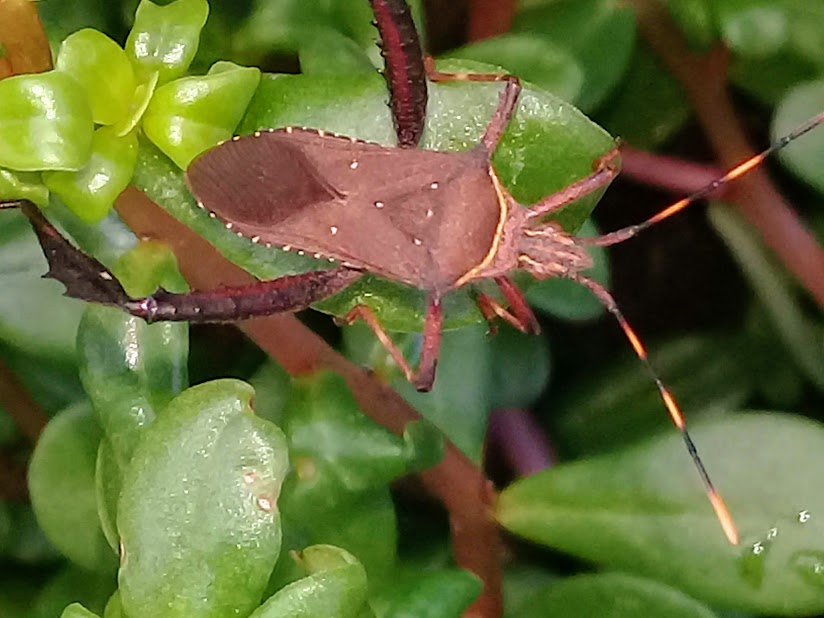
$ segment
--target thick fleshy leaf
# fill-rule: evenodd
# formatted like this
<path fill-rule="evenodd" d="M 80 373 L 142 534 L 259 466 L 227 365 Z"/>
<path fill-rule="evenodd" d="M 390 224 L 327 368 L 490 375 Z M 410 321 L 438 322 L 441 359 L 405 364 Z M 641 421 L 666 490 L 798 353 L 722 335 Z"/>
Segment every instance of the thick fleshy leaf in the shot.
<path fill-rule="evenodd" d="M 583 87 L 584 75 L 575 58 L 566 48 L 554 44 L 551 39 L 527 33 L 503 35 L 471 44 L 450 52 L 446 57 L 472 60 L 498 66 L 567 101 L 575 102 Z"/>
<path fill-rule="evenodd" d="M 333 464 L 336 484 L 341 484 L 346 492 L 355 492 L 385 487 L 391 481 L 404 474 L 435 465 L 442 456 L 442 439 L 435 429 L 419 423 L 417 429 L 409 428 L 403 437 L 398 437 L 363 415 L 342 378 L 334 373 L 322 373 L 295 382 L 292 396 L 284 413 L 283 428 L 288 437 L 294 464 L 301 479 L 300 465 L 323 461 Z M 311 475 L 302 479 L 310 486 L 315 485 L 319 479 Z M 328 503 L 331 496 L 317 496 Z"/>
<path fill-rule="evenodd" d="M 365 609 L 367 594 L 367 581 L 365 572 L 357 559 L 344 550 L 328 545 L 315 545 L 306 548 L 299 556 L 300 564 L 309 575 L 284 587 L 251 614 L 249 618 L 359 618 Z"/>
<path fill-rule="evenodd" d="M 591 172 L 592 161 L 611 147 L 611 138 L 572 107 L 548 94 L 526 88 L 519 109 L 494 159 L 495 168 L 517 199 L 529 204 Z M 385 84 L 378 75 L 324 76 L 275 76 L 264 76 L 238 132 L 243 133 L 286 125 L 304 125 L 387 144 L 394 144 L 394 133 L 386 102 Z M 157 153 L 143 147 L 134 182 L 163 207 L 215 245 L 228 258 L 263 280 L 319 267 L 311 258 L 259 246 L 226 230 L 189 198 L 183 181 Z M 501 84 L 456 84 L 432 85 L 424 147 L 443 150 L 466 150 L 477 143 L 497 103 Z M 425 308 L 421 292 L 390 282 L 364 278 L 346 290 L 318 306 L 321 310 L 343 316 L 354 304 L 365 303 L 374 309 L 388 330 L 407 331 L 419 329 Z M 452 328 L 481 320 L 481 315 L 463 290 L 446 298 L 446 327 Z M 558 219 L 569 231 L 576 231 L 593 207 L 597 196 L 588 196 L 558 213 Z M 468 65 L 454 61 L 438 65 L 443 70 L 461 70 Z M 474 63 L 473 70 L 495 69 Z"/>
<path fill-rule="evenodd" d="M 732 546 L 725 540 L 677 432 L 627 450 L 557 467 L 517 482 L 501 493 L 496 517 L 509 531 L 593 562 L 668 583 L 702 601 L 756 613 L 790 615 L 814 614 L 824 609 L 821 574 L 824 570 L 824 554 L 820 541 L 824 527 L 824 496 L 818 471 L 824 464 L 824 426 L 793 415 L 747 413 L 697 425 L 691 432 L 705 463 L 729 507 L 741 533 L 741 546 Z"/>
<path fill-rule="evenodd" d="M 516 31 L 530 32 L 547 37 L 556 45 L 565 48 L 576 58 L 584 76 L 584 83 L 580 94 L 575 101 L 584 111 L 590 111 L 598 107 L 615 88 L 628 68 L 635 41 L 635 15 L 630 6 L 608 0 L 563 0 L 559 2 L 540 2 L 537 6 L 527 7 L 517 13 L 514 26 Z"/>
<path fill-rule="evenodd" d="M 526 408 L 533 404 L 544 390 L 549 382 L 550 374 L 550 359 L 549 340 L 545 336 L 525 334 L 507 326 L 502 326 L 497 333 L 489 337 L 488 346 L 490 347 L 491 367 L 489 375 L 491 386 L 489 390 L 491 398 L 490 409 L 515 407 Z"/>
<path fill-rule="evenodd" d="M 136 12 L 134 24 L 126 42 L 125 49 L 138 75 L 139 80 L 144 82 L 150 80 L 153 74 L 157 73 L 161 84 L 182 76 L 186 71 L 197 51 L 200 33 L 208 17 L 209 7 L 206 0 L 178 0 L 164 6 L 157 5 L 148 0 L 141 0 Z"/>
<path fill-rule="evenodd" d="M 101 32 L 87 28 L 70 35 L 62 43 L 56 61 L 56 68 L 60 71 L 70 74 L 84 90 L 92 111 L 93 120 L 97 124 L 109 125 L 116 123 L 125 116 L 130 106 L 137 84 L 133 69 L 123 49 L 111 39 Z"/>
<path fill-rule="evenodd" d="M 548 405 L 553 425 L 552 434 L 564 452 L 579 456 L 615 450 L 654 434 L 672 430 L 672 423 L 656 387 L 647 370 L 627 344 L 624 354 L 603 370 L 595 372 L 567 387 L 559 388 Z M 649 347 L 649 356 L 652 363 L 675 396 L 691 423 L 705 414 L 737 408 L 748 400 L 755 390 L 755 382 L 750 368 L 742 359 L 753 354 L 744 348 L 740 340 L 714 335 L 687 336 Z M 769 357 L 770 366 L 776 361 L 772 352 Z"/>
<path fill-rule="evenodd" d="M 48 425 L 38 442 L 29 469 L 29 485 L 32 501 L 39 523 L 53 544 L 75 563 L 89 570 L 105 571 L 114 567 L 114 556 L 103 537 L 98 519 L 94 480 L 95 461 L 101 433 L 90 406 L 81 404 L 57 415 Z"/>
<path fill-rule="evenodd" d="M 54 618 L 61 615 L 62 611 L 72 603 L 77 603 L 98 615 L 102 614 L 107 599 L 114 589 L 116 582 L 115 574 L 113 570 L 105 574 L 91 573 L 74 566 L 69 566 L 62 569 L 43 586 L 39 594 L 29 609 L 26 618 Z"/>
<path fill-rule="evenodd" d="M 133 298 L 140 298 L 152 294 L 160 287 L 169 292 L 182 293 L 188 291 L 188 285 L 178 269 L 177 259 L 174 253 L 168 245 L 159 241 L 143 240 L 123 255 L 111 270 L 123 286 L 127 294 Z"/>
<path fill-rule="evenodd" d="M 58 195 L 66 206 L 83 221 L 87 223 L 96 223 L 103 219 L 112 209 L 116 198 L 129 184 L 133 175 L 137 157 L 137 138 L 135 132 L 120 136 L 110 127 L 100 127 L 94 134 L 89 159 L 83 167 L 76 171 L 63 171 L 45 172 L 42 177 L 49 190 Z"/>
<path fill-rule="evenodd" d="M 473 574 L 460 569 L 442 569 L 437 571 L 394 574 L 392 580 L 380 588 L 376 597 L 370 600 L 379 618 L 455 618 L 461 615 L 481 592 L 482 584 Z"/>
<path fill-rule="evenodd" d="M 4 290 L 0 296 L 0 340 L 9 345 L 32 356 L 40 356 L 66 363 L 73 363 L 75 356 L 74 341 L 78 323 L 83 310 L 83 303 L 62 296 L 62 286 L 56 282 L 40 279 L 47 268 L 42 252 L 24 217 L 17 211 L 2 211 L 0 215 L 0 229 L 9 234 L 2 234 L 3 241 L 0 245 L 0 289 Z"/>
<path fill-rule="evenodd" d="M 752 57 L 765 57 L 777 52 L 786 44 L 789 33 L 788 16 L 780 3 L 768 3 L 761 0 L 715 0 L 713 8 L 723 39 L 735 53 Z"/>
<path fill-rule="evenodd" d="M 645 46 L 637 45 L 630 66 L 607 107 L 599 112 L 599 120 L 612 134 L 625 140 L 635 148 L 651 149 L 661 145 L 681 128 L 690 116 L 690 107 L 677 80 L 665 69 L 658 58 Z"/>
<path fill-rule="evenodd" d="M 158 411 L 187 386 L 188 328 L 186 324 L 167 323 L 149 324 L 114 308 L 88 305 L 78 330 L 77 344 L 81 362 L 80 371 L 85 390 L 92 402 L 103 430 L 110 442 L 119 465 L 125 468 L 146 427 L 153 422 Z"/>
<path fill-rule="evenodd" d="M 257 68 L 241 67 L 225 61 L 214 65 L 206 76 L 182 78 L 159 87 L 150 101 L 143 117 L 143 129 L 147 136 L 183 170 L 195 157 L 218 143 L 231 137 L 235 128 L 240 121 L 259 82 L 260 72 Z"/>
<path fill-rule="evenodd" d="M 86 164 L 90 152 L 94 127 L 91 110 L 81 87 L 71 76 L 58 70 L 45 73 L 16 76 L 0 80 L 0 98 L 3 102 L 0 112 L 0 166 L 19 171 L 54 170 L 77 170 Z"/>
<path fill-rule="evenodd" d="M 806 120 L 821 112 L 824 107 L 824 81 L 812 81 L 799 84 L 785 95 L 779 103 L 771 127 L 771 138 L 777 139 L 787 134 Z M 818 191 L 824 194 L 824 181 L 821 174 L 821 167 L 824 160 L 824 132 L 820 128 L 799 139 L 779 153 L 780 160 L 791 170 Z"/>
<path fill-rule="evenodd" d="M 87 609 L 77 602 L 65 608 L 61 615 L 61 618 L 99 618 L 97 614 Z"/>
<path fill-rule="evenodd" d="M 429 421 L 437 427 L 460 449 L 476 462 L 481 460 L 488 416 L 491 410 L 491 395 L 492 348 L 489 344 L 485 326 L 478 324 L 444 334 L 441 344 L 437 376 L 432 391 L 420 394 L 405 378 L 387 352 L 368 327 L 360 322 L 344 330 L 344 340 L 348 356 L 359 364 L 368 366 L 387 381 Z M 394 335 L 394 340 L 410 362 L 416 363 L 420 344 L 420 335 Z"/>
<path fill-rule="evenodd" d="M 714 203 L 709 211 L 710 220 L 725 242 L 770 316 L 780 337 L 796 364 L 819 391 L 824 392 L 824 358 L 821 341 L 817 337 L 817 324 L 806 317 L 799 300 L 794 298 L 794 293 L 784 272 L 772 262 L 770 253 L 763 245 L 759 234 L 742 215 L 730 208 Z"/>
<path fill-rule="evenodd" d="M 117 518 L 122 547 L 119 581 L 123 613 L 133 616 L 200 617 L 213 618 L 246 615 L 256 607 L 280 551 L 281 533 L 278 499 L 288 464 L 285 437 L 274 424 L 254 416 L 250 407 L 253 390 L 237 380 L 219 380 L 192 387 L 173 400 L 164 413 L 145 432 L 126 471 Z"/>
<path fill-rule="evenodd" d="M 667 0 L 666 3 L 671 15 L 691 44 L 695 47 L 702 49 L 707 49 L 717 37 L 716 24 L 712 10 L 711 0 Z"/>
<path fill-rule="evenodd" d="M 48 205 L 49 197 L 48 190 L 42 182 L 40 174 L 29 172 L 16 172 L 9 170 L 0 168 L 0 196 L 5 200 L 27 199 L 40 207 L 44 207 Z"/>
<path fill-rule="evenodd" d="M 305 37 L 300 43 L 298 54 L 302 74 L 344 74 L 362 72 L 373 72 L 375 69 L 363 49 L 352 39 L 336 30 L 329 28 L 320 28 L 309 36 Z"/>
<path fill-rule="evenodd" d="M 529 604 L 518 618 L 543 618 L 549 616 L 556 618 L 579 618 L 583 616 L 607 616 L 614 618 L 714 618 L 715 614 L 704 605 L 675 589 L 655 581 L 620 573 L 605 573 L 575 576 L 553 584 L 531 595 Z"/>

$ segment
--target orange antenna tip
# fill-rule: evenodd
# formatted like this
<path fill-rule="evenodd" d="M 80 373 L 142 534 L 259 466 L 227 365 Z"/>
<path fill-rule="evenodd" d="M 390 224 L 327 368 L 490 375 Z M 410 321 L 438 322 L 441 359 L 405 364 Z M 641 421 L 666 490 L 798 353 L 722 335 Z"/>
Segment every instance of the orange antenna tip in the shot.
<path fill-rule="evenodd" d="M 730 513 L 725 503 L 718 493 L 713 490 L 708 493 L 708 497 L 725 534 L 730 544 L 736 546 L 739 544 L 739 535 L 738 530 Z"/>

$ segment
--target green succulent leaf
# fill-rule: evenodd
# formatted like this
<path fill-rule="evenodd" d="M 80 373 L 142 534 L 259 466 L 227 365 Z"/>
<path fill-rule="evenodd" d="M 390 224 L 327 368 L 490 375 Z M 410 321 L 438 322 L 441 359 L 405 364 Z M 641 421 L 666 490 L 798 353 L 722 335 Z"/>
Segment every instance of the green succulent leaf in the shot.
<path fill-rule="evenodd" d="M 556 44 L 551 39 L 528 33 L 502 35 L 474 43 L 450 52 L 446 57 L 476 61 L 498 66 L 511 73 L 567 101 L 575 101 L 581 92 L 584 81 L 584 75 L 574 56 L 567 49 Z"/>
<path fill-rule="evenodd" d="M 159 87 L 150 101 L 143 117 L 143 129 L 147 136 L 182 169 L 186 168 L 196 156 L 220 142 L 231 137 L 235 128 L 240 121 L 258 85 L 261 73 L 257 68 L 241 67 L 228 62 L 221 62 L 214 65 L 206 76 L 182 78 Z"/>
<path fill-rule="evenodd" d="M 469 572 L 459 569 L 442 569 L 437 571 L 394 574 L 391 581 L 379 590 L 376 598 L 370 600 L 376 608 L 376 615 L 380 618 L 453 618 L 460 616 L 479 595 L 482 588 L 480 580 Z"/>
<path fill-rule="evenodd" d="M 17 172 L 10 170 L 0 168 L 0 196 L 5 200 L 27 199 L 42 208 L 48 205 L 49 201 L 49 195 L 48 190 L 43 183 L 40 174 L 31 172 Z"/>
<path fill-rule="evenodd" d="M 105 571 L 114 567 L 114 556 L 104 538 L 98 521 L 94 479 L 95 460 L 101 433 L 90 406 L 84 403 L 61 412 L 49 424 L 37 444 L 29 469 L 29 485 L 32 502 L 39 523 L 50 540 L 61 552 L 83 568 L 94 571 Z"/>
<path fill-rule="evenodd" d="M 112 209 L 116 198 L 128 185 L 133 175 L 137 157 L 137 138 L 135 132 L 120 136 L 111 127 L 101 127 L 94 133 L 89 160 L 79 171 L 63 171 L 45 172 L 42 177 L 49 190 L 59 196 L 67 207 L 83 221 L 87 223 L 96 223 L 103 219 Z"/>
<path fill-rule="evenodd" d="M 40 247 L 25 218 L 21 213 L 9 210 L 0 212 L 0 265 L 0 290 L 0 339 L 7 345 L 32 357 L 41 357 L 64 364 L 73 364 L 76 356 L 74 342 L 78 324 L 83 310 L 83 302 L 63 297 L 63 288 L 59 283 L 41 278 L 48 268 Z"/>
<path fill-rule="evenodd" d="M 136 12 L 134 24 L 126 42 L 125 49 L 141 82 L 149 81 L 156 72 L 162 84 L 182 76 L 188 68 L 197 51 L 200 34 L 208 16 L 209 8 L 207 0 L 178 0 L 164 6 L 157 5 L 148 0 L 141 0 Z"/>
<path fill-rule="evenodd" d="M 620 82 L 629 65 L 635 43 L 636 31 L 634 11 L 630 6 L 610 0 L 570 0 L 552 1 L 540 0 L 518 10 L 513 27 L 515 31 L 529 32 L 549 39 L 554 45 L 567 50 L 583 71 L 584 82 L 580 94 L 574 101 L 582 110 L 589 112 L 599 107 Z"/>
<path fill-rule="evenodd" d="M 800 83 L 787 93 L 780 101 L 774 116 L 770 132 L 773 140 L 784 136 L 807 120 L 820 113 L 824 106 L 824 80 L 819 80 Z M 821 131 L 814 131 L 779 152 L 779 159 L 794 173 L 813 187 L 820 193 L 824 193 L 824 181 L 820 172 L 824 154 L 824 138 Z"/>
<path fill-rule="evenodd" d="M 84 166 L 90 154 L 94 127 L 91 110 L 81 87 L 70 75 L 59 71 L 51 71 L 46 73 L 22 75 L 0 80 L 0 98 L 3 102 L 0 112 L 0 166 L 19 171 L 58 170 L 77 170 Z"/>
<path fill-rule="evenodd" d="M 298 52 L 301 73 L 312 75 L 333 74 L 370 73 L 376 71 L 362 47 L 349 37 L 332 28 L 319 28 L 301 41 Z"/>
<path fill-rule="evenodd" d="M 99 616 L 93 612 L 87 609 L 78 603 L 74 603 L 66 608 L 61 614 L 61 618 L 99 618 Z"/>
<path fill-rule="evenodd" d="M 790 34 L 788 15 L 780 3 L 757 0 L 720 0 L 715 3 L 713 7 L 722 37 L 733 51 L 744 56 L 761 58 L 774 54 L 785 45 Z"/>
<path fill-rule="evenodd" d="M 94 122 L 98 124 L 111 125 L 123 119 L 129 109 L 137 84 L 134 71 L 125 52 L 111 39 L 101 32 L 88 28 L 70 35 L 62 43 L 56 61 L 57 70 L 70 74 L 83 89 L 90 105 Z"/>
<path fill-rule="evenodd" d="M 286 440 L 274 424 L 254 416 L 250 405 L 253 391 L 247 384 L 234 380 L 219 380 L 192 387 L 173 400 L 162 415 L 145 432 L 126 471 L 116 519 L 122 545 L 119 579 L 123 613 L 134 616 L 197 616 L 212 618 L 248 615 L 258 604 L 281 547 L 281 529 L 278 502 L 280 487 L 288 467 Z"/>
<path fill-rule="evenodd" d="M 78 330 L 77 343 L 81 361 L 80 372 L 84 387 L 93 404 L 104 432 L 110 442 L 121 469 L 126 467 L 142 435 L 161 409 L 187 386 L 188 328 L 187 324 L 167 323 L 149 324 L 114 308 L 88 305 Z"/>
<path fill-rule="evenodd" d="M 150 240 L 143 240 L 121 256 L 117 263 L 111 268 L 113 273 L 123 286 L 127 294 L 133 298 L 140 298 L 152 294 L 160 287 L 169 292 L 182 293 L 188 291 L 188 285 L 178 269 L 177 260 L 174 253 L 168 245 L 162 242 Z"/>
<path fill-rule="evenodd" d="M 815 458 L 824 452 L 824 426 L 793 415 L 747 413 L 697 425 L 691 432 L 705 463 L 729 507 L 743 537 L 739 547 L 727 543 L 676 432 L 626 450 L 557 467 L 516 482 L 501 493 L 496 516 L 505 528 L 529 539 L 609 567 L 676 585 L 680 590 L 704 602 L 760 614 L 802 615 L 820 613 L 824 607 L 820 574 L 824 560 L 822 539 L 824 503 Z"/>
<path fill-rule="evenodd" d="M 542 618 L 549 616 L 556 618 L 578 618 L 582 616 L 609 616 L 613 618 L 636 618 L 640 616 L 647 618 L 715 618 L 716 614 L 704 605 L 675 589 L 655 581 L 621 573 L 604 573 L 574 576 L 552 584 L 530 595 L 530 601 L 518 618 Z"/>
<path fill-rule="evenodd" d="M 365 609 L 367 596 L 367 580 L 365 571 L 356 558 L 344 550 L 330 545 L 315 545 L 306 548 L 299 556 L 300 564 L 310 575 L 290 584 L 280 590 L 249 616 L 251 618 L 360 618 Z"/>

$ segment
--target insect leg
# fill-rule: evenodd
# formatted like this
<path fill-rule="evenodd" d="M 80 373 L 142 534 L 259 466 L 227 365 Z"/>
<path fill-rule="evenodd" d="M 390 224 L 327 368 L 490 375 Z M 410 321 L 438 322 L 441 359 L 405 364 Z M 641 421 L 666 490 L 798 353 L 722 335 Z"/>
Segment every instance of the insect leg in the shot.
<path fill-rule="evenodd" d="M 594 162 L 593 173 L 575 182 L 561 190 L 546 197 L 530 207 L 526 215 L 528 219 L 544 216 L 563 207 L 580 198 L 608 185 L 618 174 L 620 167 L 620 161 L 619 150 L 617 146 L 608 151 Z"/>
<path fill-rule="evenodd" d="M 706 197 L 760 165 L 768 156 L 782 149 L 792 142 L 824 122 L 824 111 L 798 127 L 787 135 L 771 143 L 766 149 L 744 161 L 720 177 L 688 196 L 673 203 L 645 221 L 596 237 L 579 239 L 582 244 L 596 246 L 607 246 L 619 243 L 629 239 L 648 228 L 676 214 L 692 204 Z"/>
<path fill-rule="evenodd" d="M 737 528 L 723 500 L 713 484 L 692 440 L 687 429 L 684 417 L 672 394 L 663 383 L 660 377 L 648 359 L 647 351 L 634 331 L 624 317 L 610 293 L 600 283 L 579 274 L 571 273 L 569 278 L 588 288 L 615 317 L 638 357 L 644 364 L 652 376 L 661 397 L 676 427 L 680 431 L 688 451 L 705 487 L 708 498 L 727 538 L 731 544 L 737 545 L 739 541 Z"/>
<path fill-rule="evenodd" d="M 540 326 L 531 309 L 518 288 L 506 277 L 496 277 L 495 281 L 509 303 L 509 308 L 505 307 L 492 297 L 482 292 L 476 293 L 475 302 L 488 324 L 490 333 L 496 333 L 495 319 L 500 318 L 515 328 L 527 334 L 540 334 Z"/>
<path fill-rule="evenodd" d="M 441 339 L 442 317 L 440 298 L 436 295 L 431 295 L 428 301 L 427 312 L 424 323 L 423 336 L 419 365 L 417 370 L 412 369 L 401 351 L 384 329 L 372 310 L 366 305 L 357 305 L 343 318 L 346 323 L 351 324 L 359 318 L 365 322 L 402 371 L 409 382 L 413 383 L 418 391 L 430 391 L 434 380 Z"/>
<path fill-rule="evenodd" d="M 535 316 L 523 294 L 513 282 L 507 277 L 496 277 L 495 282 L 504 295 L 508 302 L 511 310 L 525 328 L 525 333 L 538 335 L 540 332 L 540 326 Z"/>
<path fill-rule="evenodd" d="M 427 57 L 425 61 L 428 79 L 436 82 L 445 81 L 473 81 L 478 82 L 505 81 L 506 85 L 501 93 L 498 106 L 488 124 L 481 142 L 490 154 L 495 150 L 503 134 L 517 107 L 517 102 L 521 89 L 520 80 L 516 76 L 509 74 L 483 73 L 446 73 L 436 70 L 432 57 Z"/>

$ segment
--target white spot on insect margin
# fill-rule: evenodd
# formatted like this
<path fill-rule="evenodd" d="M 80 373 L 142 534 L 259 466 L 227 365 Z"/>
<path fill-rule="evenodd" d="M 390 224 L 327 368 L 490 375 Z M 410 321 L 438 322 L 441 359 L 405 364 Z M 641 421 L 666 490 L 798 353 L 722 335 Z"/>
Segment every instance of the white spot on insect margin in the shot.
<path fill-rule="evenodd" d="M 359 165 L 357 161 L 352 161 L 349 166 L 350 168 L 350 169 L 354 170 L 357 169 L 358 165 Z"/>
<path fill-rule="evenodd" d="M 338 231 L 338 228 L 335 226 L 331 226 L 330 228 L 330 232 L 332 235 L 336 235 Z"/>
<path fill-rule="evenodd" d="M 413 238 L 413 242 L 416 246 L 420 246 L 422 243 L 422 241 L 421 240 L 417 238 Z"/>
<path fill-rule="evenodd" d="M 251 236 L 251 241 L 256 244 L 260 241 L 260 236 L 253 236 L 252 238 Z"/>
<path fill-rule="evenodd" d="M 285 132 L 288 134 L 292 134 L 294 129 L 293 128 L 292 126 L 288 126 L 285 128 Z"/>
<path fill-rule="evenodd" d="M 426 213 L 426 217 L 429 218 L 431 218 L 434 214 L 433 210 L 432 209 L 428 209 Z"/>
<path fill-rule="evenodd" d="M 261 136 L 261 132 L 259 131 L 255 131 L 253 136 L 257 138 Z"/>
<path fill-rule="evenodd" d="M 240 136 L 236 136 L 238 135 L 232 137 L 232 141 L 238 141 L 240 140 Z"/>
<path fill-rule="evenodd" d="M 112 275 L 105 271 L 103 271 L 99 273 L 100 278 L 105 280 L 107 281 L 111 281 L 112 279 Z"/>
<path fill-rule="evenodd" d="M 434 190 L 439 188 L 439 183 L 437 182 L 432 182 L 429 187 L 429 188 Z"/>
<path fill-rule="evenodd" d="M 380 201 L 375 201 L 377 202 L 374 202 L 375 207 L 379 209 L 383 208 L 385 206 L 384 202 Z"/>
<path fill-rule="evenodd" d="M 267 133 L 271 133 L 275 132 L 275 129 L 273 128 L 269 128 L 267 131 L 269 132 Z"/>

